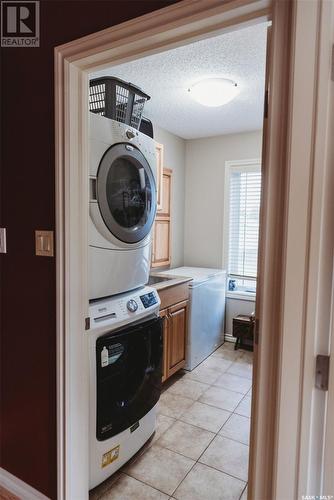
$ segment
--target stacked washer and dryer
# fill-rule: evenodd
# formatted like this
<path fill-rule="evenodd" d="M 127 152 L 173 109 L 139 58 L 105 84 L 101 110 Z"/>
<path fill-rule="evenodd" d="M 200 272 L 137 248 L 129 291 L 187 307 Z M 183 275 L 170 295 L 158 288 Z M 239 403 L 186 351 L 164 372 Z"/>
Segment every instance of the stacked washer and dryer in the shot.
<path fill-rule="evenodd" d="M 144 103 L 149 97 L 137 87 L 112 77 L 107 77 L 90 81 L 90 112 L 89 132 L 90 144 L 89 203 L 90 207 L 89 228 L 89 288 L 90 310 L 89 355 L 90 379 L 90 489 L 96 486 L 116 471 L 138 451 L 154 432 L 156 408 L 161 389 L 162 321 L 159 317 L 160 300 L 156 290 L 145 286 L 148 281 L 150 269 L 151 232 L 156 212 L 156 153 L 153 138 L 139 131 Z"/>

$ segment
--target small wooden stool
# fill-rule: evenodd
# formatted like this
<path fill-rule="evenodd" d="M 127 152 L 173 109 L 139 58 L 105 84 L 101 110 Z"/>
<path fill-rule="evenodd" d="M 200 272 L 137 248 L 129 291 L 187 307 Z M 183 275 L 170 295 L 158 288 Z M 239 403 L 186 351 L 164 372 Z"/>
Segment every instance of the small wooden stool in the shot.
<path fill-rule="evenodd" d="M 249 350 L 253 350 L 253 342 L 255 319 L 254 315 L 249 316 L 247 315 L 239 315 L 233 319 L 233 336 L 236 337 L 236 341 L 234 349 L 236 350 L 240 347 Z"/>

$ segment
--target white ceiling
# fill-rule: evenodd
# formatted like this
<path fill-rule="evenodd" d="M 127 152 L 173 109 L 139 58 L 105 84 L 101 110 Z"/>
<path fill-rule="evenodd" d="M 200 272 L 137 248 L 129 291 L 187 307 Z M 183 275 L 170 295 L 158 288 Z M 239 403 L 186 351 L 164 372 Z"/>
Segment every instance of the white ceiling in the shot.
<path fill-rule="evenodd" d="M 116 76 L 139 86 L 151 96 L 151 100 L 147 102 L 144 115 L 150 118 L 153 123 L 183 138 L 189 139 L 262 129 L 266 41 L 267 23 L 254 26 L 193 43 L 94 73 L 94 77 L 105 75 Z M 186 89 L 194 83 L 206 77 L 225 77 L 237 82 L 240 90 L 239 94 L 232 102 L 217 108 L 206 107 L 193 101 Z"/>

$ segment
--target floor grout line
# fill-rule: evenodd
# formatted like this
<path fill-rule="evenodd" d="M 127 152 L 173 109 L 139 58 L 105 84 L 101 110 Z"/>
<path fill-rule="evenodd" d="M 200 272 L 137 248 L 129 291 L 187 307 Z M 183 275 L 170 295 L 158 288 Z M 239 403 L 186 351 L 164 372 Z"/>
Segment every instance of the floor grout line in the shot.
<path fill-rule="evenodd" d="M 160 489 L 140 479 L 130 475 L 129 473 L 125 472 L 123 472 L 123 474 L 131 478 L 131 479 L 135 479 L 137 481 L 161 493 L 162 493 L 167 496 L 172 496 L 172 494 L 167 493 Z"/>

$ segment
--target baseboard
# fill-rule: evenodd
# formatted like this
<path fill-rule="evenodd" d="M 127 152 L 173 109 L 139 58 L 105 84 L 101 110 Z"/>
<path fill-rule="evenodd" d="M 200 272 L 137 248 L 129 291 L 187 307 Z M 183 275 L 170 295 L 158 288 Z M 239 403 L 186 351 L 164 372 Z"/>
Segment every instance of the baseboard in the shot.
<path fill-rule="evenodd" d="M 232 334 L 225 333 L 225 334 L 224 338 L 225 342 L 230 342 L 234 343 L 236 342 L 236 338 L 231 335 Z"/>
<path fill-rule="evenodd" d="M 2 468 L 0 468 L 0 485 L 14 495 L 23 500 L 51 500 L 40 492 L 34 488 Z"/>

